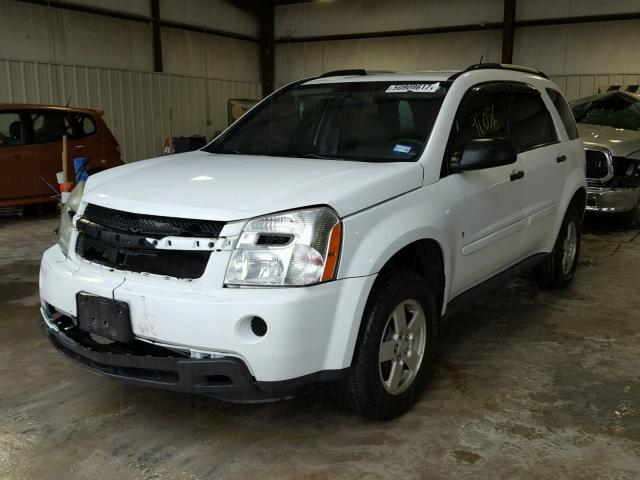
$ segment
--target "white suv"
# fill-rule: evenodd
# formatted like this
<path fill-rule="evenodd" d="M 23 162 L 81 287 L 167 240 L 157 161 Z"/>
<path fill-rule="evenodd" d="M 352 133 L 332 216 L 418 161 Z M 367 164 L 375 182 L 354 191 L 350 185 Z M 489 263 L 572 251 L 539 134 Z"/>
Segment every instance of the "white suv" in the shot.
<path fill-rule="evenodd" d="M 532 268 L 543 287 L 561 288 L 574 276 L 580 245 L 580 227 L 586 199 L 585 158 L 582 142 L 566 134 L 575 129 L 573 117 L 558 88 L 539 71 L 509 65 L 481 64 L 458 73 L 370 74 L 358 70 L 334 72 L 288 85 L 264 100 L 201 151 L 137 162 L 96 174 L 75 189 L 60 218 L 59 243 L 44 252 L 40 275 L 43 328 L 56 348 L 64 355 L 96 371 L 133 384 L 207 394 L 224 400 L 254 402 L 288 398 L 309 382 L 329 382 L 348 407 L 373 418 L 391 418 L 405 412 L 415 402 L 434 353 L 438 323 L 446 312 L 489 286 Z"/>

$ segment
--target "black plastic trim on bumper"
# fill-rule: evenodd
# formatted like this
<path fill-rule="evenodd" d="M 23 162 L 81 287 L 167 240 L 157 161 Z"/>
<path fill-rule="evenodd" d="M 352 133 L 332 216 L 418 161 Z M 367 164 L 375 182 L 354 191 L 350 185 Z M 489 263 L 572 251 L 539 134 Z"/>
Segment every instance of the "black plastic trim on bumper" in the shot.
<path fill-rule="evenodd" d="M 245 403 L 254 403 L 274 401 L 292 397 L 304 387 L 312 383 L 338 380 L 346 370 L 329 370 L 282 381 L 268 382 L 256 381 L 242 360 L 235 357 L 224 357 L 212 359 L 198 359 L 178 357 L 118 354 L 98 352 L 81 345 L 61 332 L 53 329 L 40 317 L 40 325 L 55 348 L 64 356 L 96 372 L 132 385 L 151 387 L 190 393 L 204 394 L 226 401 Z"/>

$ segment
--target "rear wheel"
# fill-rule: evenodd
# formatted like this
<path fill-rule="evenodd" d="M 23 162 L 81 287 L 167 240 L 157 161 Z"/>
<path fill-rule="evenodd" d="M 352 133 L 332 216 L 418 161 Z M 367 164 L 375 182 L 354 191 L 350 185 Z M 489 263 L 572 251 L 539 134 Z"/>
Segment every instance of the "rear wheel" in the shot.
<path fill-rule="evenodd" d="M 577 208 L 571 206 L 566 214 L 553 250 L 545 262 L 535 268 L 534 273 L 537 281 L 542 287 L 552 289 L 558 289 L 566 287 L 573 279 L 577 265 L 579 256 L 581 239 L 581 220 L 582 216 Z"/>
<path fill-rule="evenodd" d="M 352 410 L 371 418 L 380 419 L 390 419 L 405 413 L 418 400 L 425 375 L 434 353 L 437 315 L 436 305 L 428 284 L 419 276 L 412 272 L 403 270 L 394 272 L 379 280 L 371 294 L 363 317 L 363 321 L 352 364 L 346 376 L 336 387 L 336 397 Z"/>

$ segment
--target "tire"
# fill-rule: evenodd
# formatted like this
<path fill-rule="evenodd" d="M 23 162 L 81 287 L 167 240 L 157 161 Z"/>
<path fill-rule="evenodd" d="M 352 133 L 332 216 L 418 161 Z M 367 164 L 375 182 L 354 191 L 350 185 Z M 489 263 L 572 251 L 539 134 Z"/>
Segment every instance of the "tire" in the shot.
<path fill-rule="evenodd" d="M 435 300 L 427 282 L 415 273 L 405 270 L 396 270 L 377 280 L 366 305 L 352 363 L 345 377 L 333 387 L 336 399 L 349 409 L 372 419 L 387 420 L 394 418 L 408 411 L 418 399 L 435 351 L 438 312 Z M 402 329 L 402 313 L 404 313 L 406 327 Z M 398 339 L 398 332 L 404 334 Z M 381 358 L 390 358 L 381 362 Z"/>
<path fill-rule="evenodd" d="M 573 279 L 577 265 L 580 251 L 581 235 L 581 223 L 582 215 L 578 208 L 574 207 L 570 207 L 564 218 L 553 250 L 545 261 L 534 269 L 534 275 L 538 283 L 542 288 L 553 289 L 562 289 L 569 285 Z"/>
<path fill-rule="evenodd" d="M 640 200 L 636 205 L 631 211 L 627 213 L 627 225 L 631 228 L 636 228 L 640 227 Z"/>

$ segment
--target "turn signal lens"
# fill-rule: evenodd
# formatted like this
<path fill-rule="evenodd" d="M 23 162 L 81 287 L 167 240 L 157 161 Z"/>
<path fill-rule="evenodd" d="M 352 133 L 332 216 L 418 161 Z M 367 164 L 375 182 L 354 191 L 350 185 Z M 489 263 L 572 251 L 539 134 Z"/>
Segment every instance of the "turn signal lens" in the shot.
<path fill-rule="evenodd" d="M 333 228 L 330 235 L 329 245 L 326 258 L 325 265 L 322 277 L 322 282 L 334 279 L 336 273 L 341 244 L 342 234 L 342 227 L 341 223 L 337 223 Z"/>

